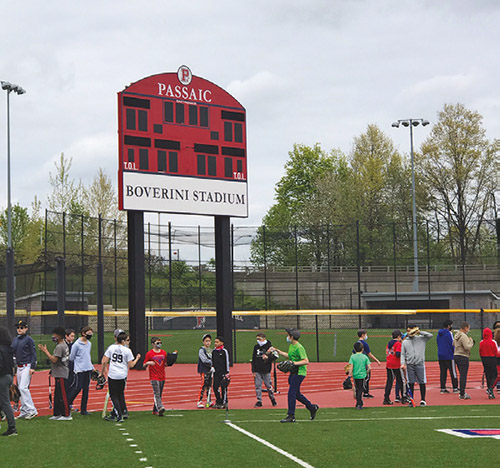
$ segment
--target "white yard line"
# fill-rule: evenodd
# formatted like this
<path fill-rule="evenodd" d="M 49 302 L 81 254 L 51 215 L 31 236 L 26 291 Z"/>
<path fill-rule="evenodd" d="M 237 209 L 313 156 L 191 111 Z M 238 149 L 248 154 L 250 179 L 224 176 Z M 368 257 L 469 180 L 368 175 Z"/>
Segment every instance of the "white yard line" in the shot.
<path fill-rule="evenodd" d="M 463 419 L 483 419 L 487 418 L 494 419 L 500 419 L 500 416 L 486 415 L 465 415 L 461 416 L 429 416 L 401 417 L 379 418 L 381 417 L 373 418 L 347 418 L 329 419 L 317 418 L 314 420 L 314 424 L 322 422 L 343 422 L 364 421 L 362 422 L 371 421 L 376 422 L 384 420 L 385 421 L 412 420 L 439 420 L 454 419 L 458 420 Z M 239 420 L 238 423 L 278 423 L 281 421 L 275 420 Z M 297 420 L 297 423 L 312 423 L 310 420 Z"/>
<path fill-rule="evenodd" d="M 128 444 L 130 448 L 134 449 L 135 455 L 136 453 L 139 457 L 139 462 L 144 463 L 142 462 L 147 462 L 147 457 L 144 457 L 142 450 L 139 450 L 138 444 L 132 443 L 130 443 L 135 441 L 132 437 L 128 437 L 126 436 L 130 436 L 130 432 L 125 432 L 125 428 L 123 428 L 121 423 L 116 423 L 115 426 L 119 429 L 117 430 L 122 431 L 121 434 L 122 435 L 126 437 L 126 441 Z M 154 468 L 152 467 L 145 467 L 148 468 Z"/>
<path fill-rule="evenodd" d="M 285 451 L 265 440 L 253 434 L 230 422 L 226 422 L 225 424 L 247 436 L 255 440 L 277 452 L 293 461 L 299 465 L 305 468 L 314 468 L 313 466 L 293 455 Z"/>

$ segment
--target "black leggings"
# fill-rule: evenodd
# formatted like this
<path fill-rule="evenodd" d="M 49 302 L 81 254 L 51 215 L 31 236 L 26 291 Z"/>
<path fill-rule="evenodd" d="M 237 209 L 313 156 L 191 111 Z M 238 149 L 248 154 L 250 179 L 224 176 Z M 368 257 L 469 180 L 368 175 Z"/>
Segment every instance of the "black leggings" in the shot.
<path fill-rule="evenodd" d="M 123 418 L 123 414 L 126 408 L 124 393 L 126 381 L 126 379 L 121 379 L 117 380 L 108 378 L 109 391 L 110 397 L 113 403 L 114 410 L 117 414 L 119 420 Z"/>

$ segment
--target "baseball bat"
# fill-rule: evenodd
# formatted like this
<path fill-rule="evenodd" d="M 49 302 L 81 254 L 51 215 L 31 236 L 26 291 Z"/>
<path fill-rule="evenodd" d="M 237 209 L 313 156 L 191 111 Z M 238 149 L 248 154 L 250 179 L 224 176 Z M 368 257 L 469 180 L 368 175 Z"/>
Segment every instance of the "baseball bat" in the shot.
<path fill-rule="evenodd" d="M 109 391 L 106 394 L 105 400 L 102 412 L 102 418 L 105 418 L 107 410 L 109 399 L 110 398 Z"/>

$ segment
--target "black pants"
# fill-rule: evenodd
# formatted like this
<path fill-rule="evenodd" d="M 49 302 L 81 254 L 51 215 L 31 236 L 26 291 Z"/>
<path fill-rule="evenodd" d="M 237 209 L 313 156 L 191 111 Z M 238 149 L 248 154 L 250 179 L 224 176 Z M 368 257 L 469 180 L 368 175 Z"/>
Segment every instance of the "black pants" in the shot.
<path fill-rule="evenodd" d="M 227 402 L 227 398 L 226 389 L 221 387 L 221 383 L 224 376 L 224 374 L 219 374 L 215 373 L 213 376 L 213 389 L 216 399 L 216 404 L 221 405 L 225 405 Z"/>
<path fill-rule="evenodd" d="M 91 371 L 86 371 L 84 372 L 80 372 L 74 375 L 74 384 L 71 388 L 71 390 L 69 393 L 69 404 L 72 405 L 74 400 L 82 390 L 82 395 L 80 409 L 81 412 L 87 412 L 87 406 L 91 376 Z"/>
<path fill-rule="evenodd" d="M 126 379 L 120 379 L 116 380 L 108 377 L 109 393 L 113 404 L 114 410 L 116 414 L 118 419 L 122 419 L 126 407 L 124 394 Z"/>
<path fill-rule="evenodd" d="M 401 371 L 400 369 L 392 369 L 386 368 L 386 374 L 387 372 L 385 391 L 384 396 L 384 400 L 389 400 L 392 387 L 395 378 L 399 388 L 403 388 L 402 380 Z"/>
<path fill-rule="evenodd" d="M 365 379 L 364 380 L 364 388 L 363 390 L 365 395 L 369 394 L 369 383 L 371 375 L 371 371 L 367 371 L 367 375 Z"/>
<path fill-rule="evenodd" d="M 16 425 L 14 416 L 10 400 L 9 389 L 13 381 L 13 376 L 9 374 L 0 374 L 0 410 L 4 412 L 8 423 L 8 430 L 16 430 Z"/>
<path fill-rule="evenodd" d="M 53 416 L 70 416 L 69 404 L 66 391 L 66 379 L 57 377 L 59 378 L 54 378 L 55 382 L 54 398 L 53 411 Z"/>
<path fill-rule="evenodd" d="M 482 362 L 488 388 L 491 389 L 493 388 L 497 376 L 496 357 L 481 357 Z"/>
<path fill-rule="evenodd" d="M 362 407 L 363 405 L 363 401 L 362 397 L 364 389 L 365 383 L 365 379 L 354 379 L 356 398 L 356 406 L 358 407 Z"/>
<path fill-rule="evenodd" d="M 467 380 L 467 376 L 469 367 L 469 358 L 464 356 L 458 355 L 454 355 L 455 361 L 459 374 L 459 383 L 460 395 L 463 396 L 465 392 Z"/>
<path fill-rule="evenodd" d="M 439 360 L 440 372 L 440 381 L 441 389 L 445 389 L 446 387 L 447 373 L 450 373 L 451 380 L 453 388 L 454 389 L 458 388 L 458 381 L 455 370 L 454 365 L 454 360 Z"/>

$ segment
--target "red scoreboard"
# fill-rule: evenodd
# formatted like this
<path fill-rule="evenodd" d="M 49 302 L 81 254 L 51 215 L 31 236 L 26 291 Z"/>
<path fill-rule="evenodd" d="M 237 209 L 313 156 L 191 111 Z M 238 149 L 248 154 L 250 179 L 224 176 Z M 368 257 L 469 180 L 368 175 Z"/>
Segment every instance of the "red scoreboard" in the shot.
<path fill-rule="evenodd" d="M 193 76 L 188 67 L 182 65 L 176 73 L 167 73 L 150 76 L 132 84 L 118 94 L 119 174 L 119 209 L 130 210 L 244 217 L 248 217 L 247 176 L 246 112 L 239 102 L 222 88 L 202 78 Z"/>

